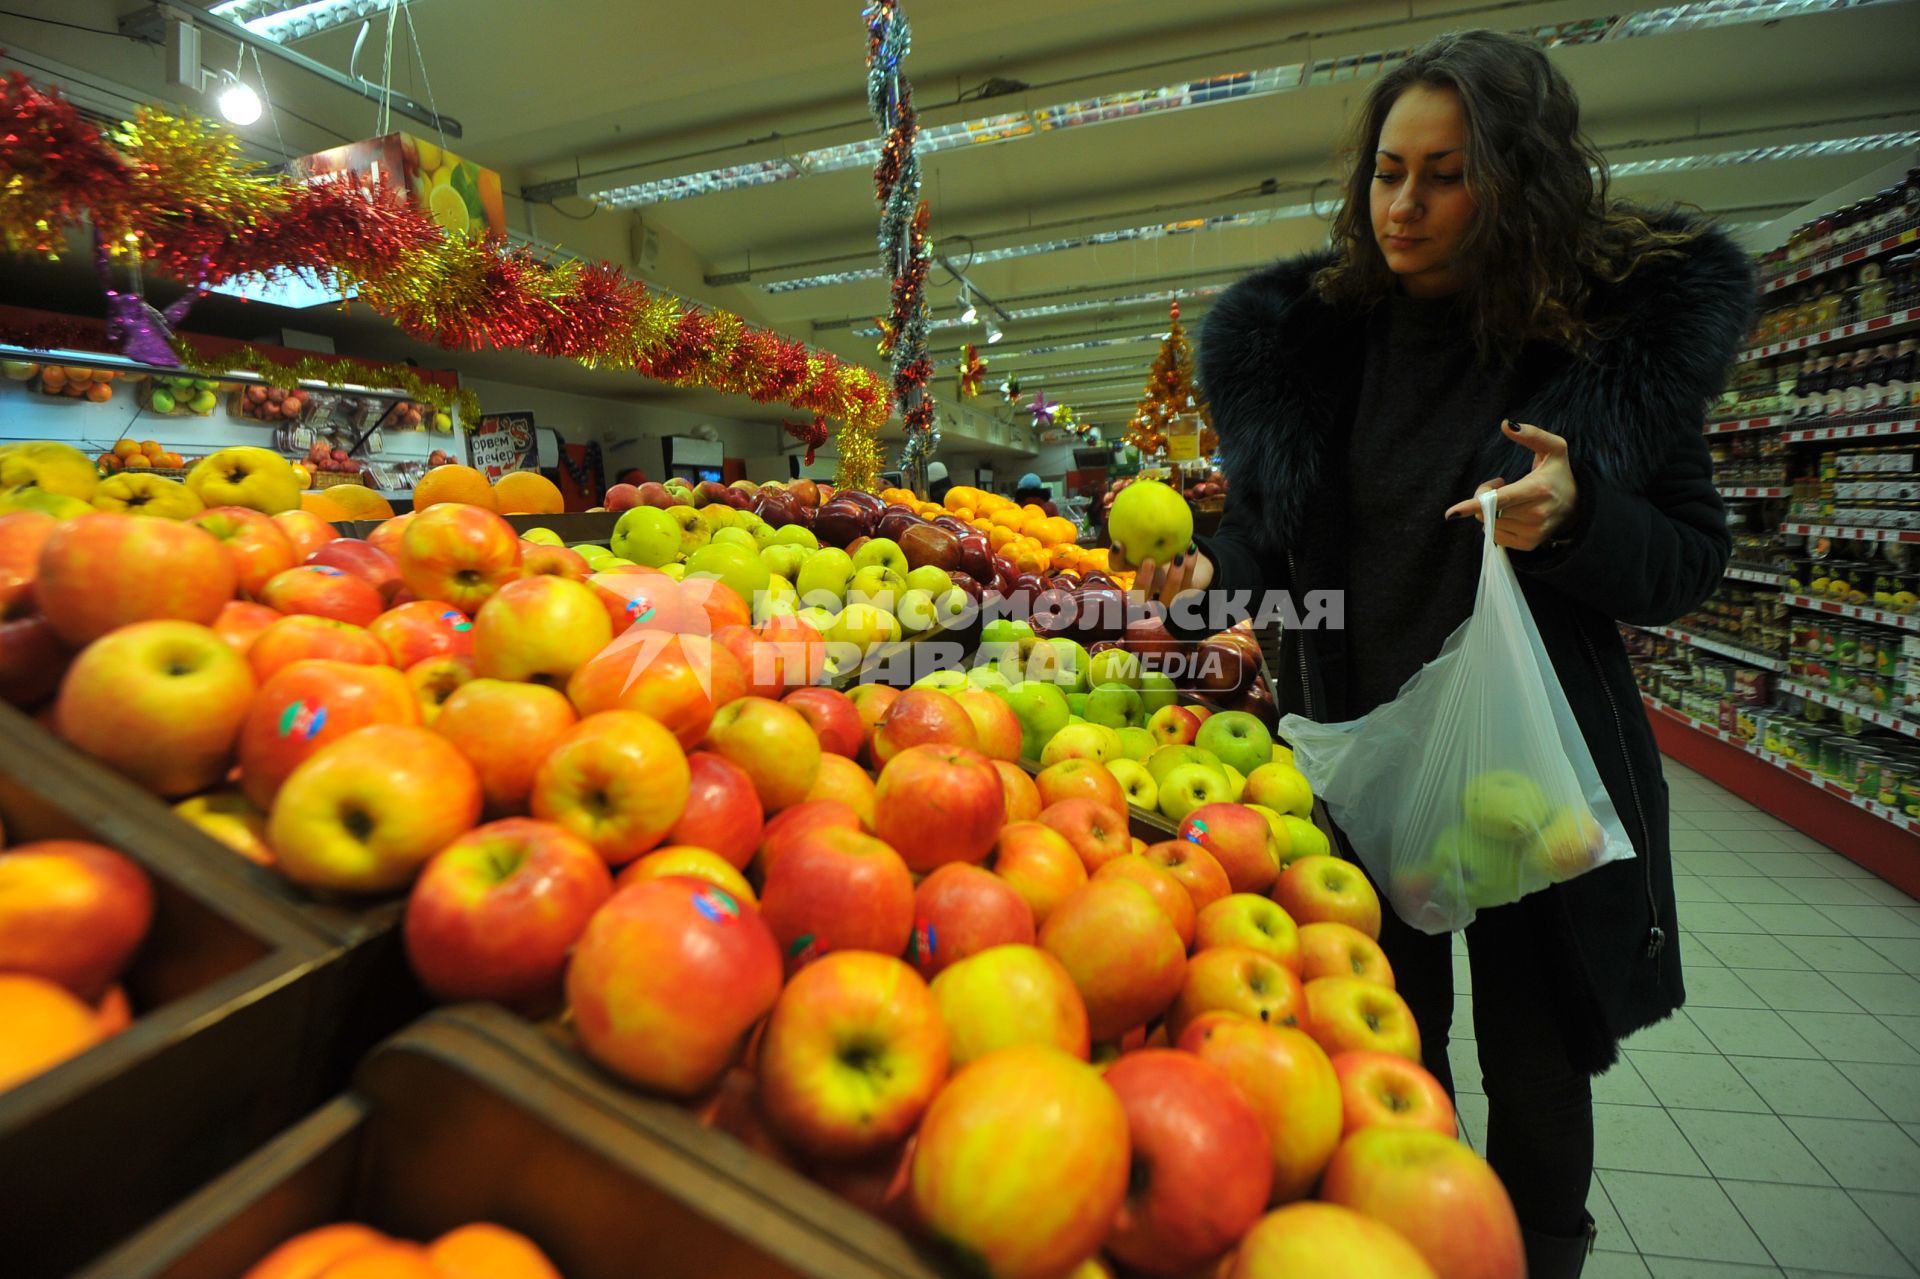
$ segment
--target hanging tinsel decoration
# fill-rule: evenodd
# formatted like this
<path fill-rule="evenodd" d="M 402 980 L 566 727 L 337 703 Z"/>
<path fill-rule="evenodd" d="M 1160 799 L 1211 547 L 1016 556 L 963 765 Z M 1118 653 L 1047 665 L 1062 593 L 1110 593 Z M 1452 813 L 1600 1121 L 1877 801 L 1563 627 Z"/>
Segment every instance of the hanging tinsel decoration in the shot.
<path fill-rule="evenodd" d="M 811 466 L 814 462 L 817 449 L 828 441 L 828 426 L 823 418 L 815 417 L 809 422 L 790 422 L 783 423 L 784 430 L 797 441 L 805 445 L 804 464 Z"/>
<path fill-rule="evenodd" d="M 987 368 L 987 362 L 980 358 L 977 348 L 974 344 L 964 344 L 958 374 L 958 385 L 959 393 L 962 398 L 972 398 L 980 395 L 982 378 Z"/>
<path fill-rule="evenodd" d="M 916 475 L 937 453 L 940 435 L 929 385 L 933 364 L 927 350 L 929 319 L 924 286 L 933 251 L 927 237 L 931 212 L 921 196 L 921 170 L 915 147 L 918 125 L 910 85 L 901 72 L 901 63 L 911 50 L 911 28 L 895 0 L 875 0 L 862 11 L 868 30 L 868 98 L 870 113 L 884 140 L 874 172 L 876 199 L 882 209 L 878 240 L 881 262 L 893 278 L 891 314 L 882 321 L 881 353 L 892 357 L 892 396 L 902 413 L 905 430 L 902 470 Z"/>

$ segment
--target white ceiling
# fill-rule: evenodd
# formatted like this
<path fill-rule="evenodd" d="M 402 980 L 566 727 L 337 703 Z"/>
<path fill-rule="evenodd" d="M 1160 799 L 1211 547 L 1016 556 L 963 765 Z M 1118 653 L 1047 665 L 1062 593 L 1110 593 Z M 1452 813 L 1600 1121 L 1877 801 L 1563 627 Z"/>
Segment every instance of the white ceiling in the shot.
<path fill-rule="evenodd" d="M 392 82 L 462 123 L 457 152 L 501 170 L 508 190 L 582 174 L 581 192 L 869 139 L 860 0 L 711 0 L 703 4 L 589 0 L 413 0 L 411 15 L 427 76 L 404 39 L 396 50 Z M 1167 0 L 903 0 L 916 34 L 906 65 L 926 127 L 1209 76 L 1410 46 L 1441 30 L 1484 25 L 1511 31 L 1642 11 L 1580 3 Z M 1336 136 L 1368 85 L 1357 78 L 1262 97 L 932 154 L 923 162 L 937 248 L 964 268 L 977 252 L 1223 215 L 1305 206 L 1334 188 Z M 1588 130 L 1613 164 L 1920 129 L 1920 3 L 1906 1 L 1556 49 L 1552 55 L 1581 93 Z M 509 222 L 585 255 L 610 257 L 658 284 L 880 368 L 871 338 L 854 335 L 888 306 L 884 279 L 771 294 L 766 283 L 875 265 L 872 176 L 859 168 L 622 212 L 573 197 L 538 206 L 509 200 Z M 1006 311 L 1217 287 L 1275 256 L 1320 244 L 1325 224 L 1308 215 L 972 264 L 969 278 Z M 1124 422 L 1165 326 L 1165 301 L 1117 302 L 1014 323 L 989 357 L 994 383 L 1009 370 L 1071 403 L 1115 402 L 1082 417 Z M 1627 177 L 1616 189 L 1638 201 L 1687 201 L 1737 224 L 1766 222 L 1899 157 L 1882 151 Z M 155 47 L 13 16 L 0 16 L 5 60 L 98 102 L 168 97 Z M 261 64 L 279 117 L 245 132 L 262 151 L 301 153 L 374 132 L 375 105 L 268 58 Z M 490 376 L 621 397 L 652 393 L 626 375 L 549 367 L 529 358 L 422 355 Z M 9 9 L 103 32 L 143 5 L 135 0 L 9 0 Z M 297 51 L 339 69 L 349 64 L 357 27 L 299 41 Z M 929 276 L 936 319 L 956 314 L 955 285 L 939 266 Z M 384 60 L 384 23 L 370 35 L 357 69 L 378 78 Z M 977 329 L 936 332 L 934 356 L 950 361 Z M 231 66 L 234 46 L 208 36 L 208 65 Z M 993 77 L 1030 87 L 982 100 L 977 91 Z M 639 227 L 658 237 L 658 257 L 635 261 Z M 1084 343 L 1114 343 L 1042 356 L 1024 351 Z M 1182 304 L 1190 323 L 1205 314 L 1204 294 Z M 1118 367 L 1118 371 L 1061 379 L 1062 371 Z M 951 372 L 943 369 L 935 390 L 952 395 Z M 372 323 L 334 315 L 325 324 Z"/>

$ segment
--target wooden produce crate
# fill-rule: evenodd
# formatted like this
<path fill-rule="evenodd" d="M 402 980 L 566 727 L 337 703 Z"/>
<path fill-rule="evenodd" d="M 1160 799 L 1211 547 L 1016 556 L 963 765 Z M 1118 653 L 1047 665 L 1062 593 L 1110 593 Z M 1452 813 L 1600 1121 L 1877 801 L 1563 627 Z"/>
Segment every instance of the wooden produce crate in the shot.
<path fill-rule="evenodd" d="M 236 1279 L 283 1239 L 325 1223 L 350 1220 L 421 1242 L 476 1219 L 496 1222 L 529 1236 L 570 1279 L 938 1279 L 938 1272 L 896 1231 L 786 1168 L 765 1160 L 675 1105 L 629 1092 L 529 1022 L 491 1006 L 469 1005 L 435 1012 L 391 1039 L 362 1063 L 351 1092 L 331 1102 L 88 1269 L 79 1279 Z"/>

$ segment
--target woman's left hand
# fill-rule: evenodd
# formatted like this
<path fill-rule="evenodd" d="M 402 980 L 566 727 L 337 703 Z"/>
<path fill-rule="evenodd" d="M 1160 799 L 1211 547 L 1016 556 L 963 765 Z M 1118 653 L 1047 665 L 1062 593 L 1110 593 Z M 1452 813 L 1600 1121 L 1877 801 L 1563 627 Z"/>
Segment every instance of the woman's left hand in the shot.
<path fill-rule="evenodd" d="M 1511 484 L 1499 477 L 1479 485 L 1473 498 L 1457 504 L 1446 511 L 1446 518 L 1481 517 L 1478 496 L 1491 490 L 1499 490 L 1494 536 L 1498 545 L 1528 552 L 1549 541 L 1573 520 L 1578 497 L 1576 482 L 1568 460 L 1566 440 L 1534 425 L 1503 422 L 1501 428 L 1509 439 L 1526 447 L 1535 454 L 1529 475 Z"/>

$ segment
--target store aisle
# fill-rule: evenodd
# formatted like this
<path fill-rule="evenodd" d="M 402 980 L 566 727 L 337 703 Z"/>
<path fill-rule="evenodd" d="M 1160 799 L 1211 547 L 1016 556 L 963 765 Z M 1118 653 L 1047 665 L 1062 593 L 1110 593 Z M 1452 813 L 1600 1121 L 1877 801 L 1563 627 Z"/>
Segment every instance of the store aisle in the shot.
<path fill-rule="evenodd" d="M 1598 1249 L 1584 1273 L 1592 1279 L 1763 1279 L 1769 1276 L 1920 1276 L 1920 902 L 1700 776 L 1668 760 L 1677 891 L 1686 948 L 1688 1004 L 1676 1017 L 1629 1040 L 1619 1065 L 1595 1082 L 1598 1170 L 1589 1205 L 1599 1225 Z M 1471 1042 L 1453 1045 L 1463 1125 L 1478 1146 L 1486 1119 Z M 1461 994 L 1455 1030 L 1471 1033 L 1469 994 Z M 1469 988 L 1464 955 L 1456 954 L 1457 986 Z"/>

